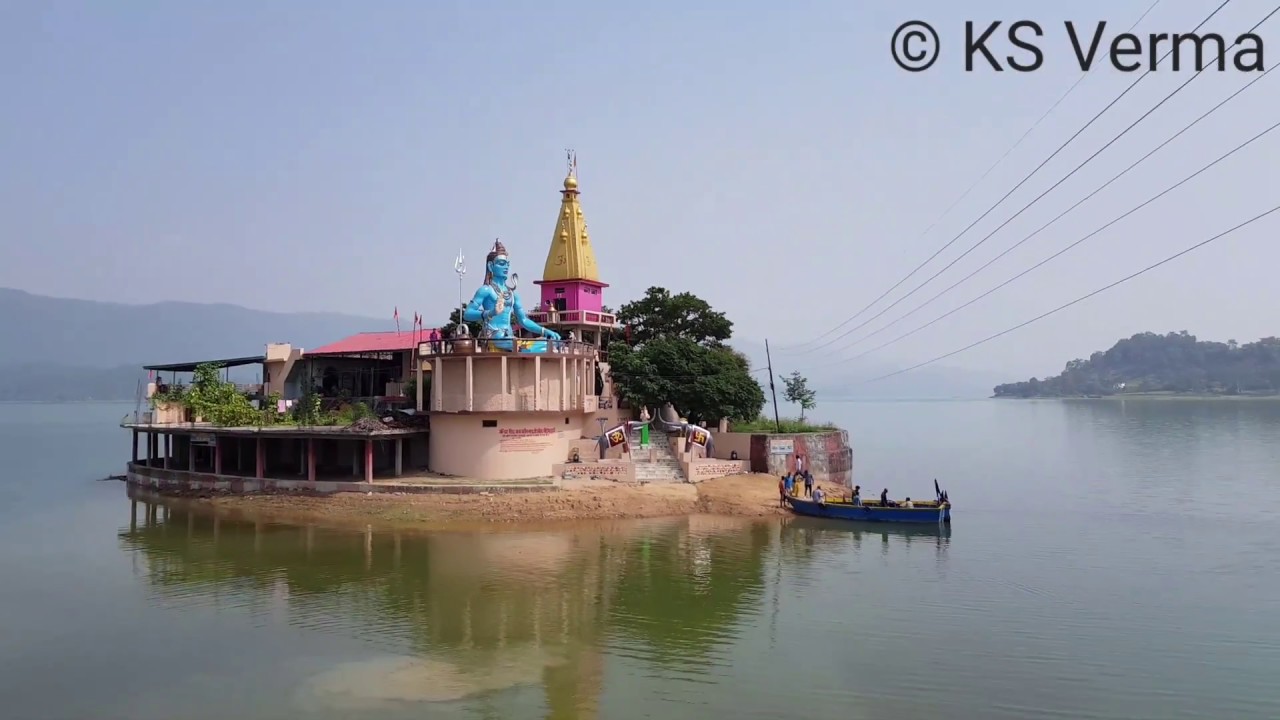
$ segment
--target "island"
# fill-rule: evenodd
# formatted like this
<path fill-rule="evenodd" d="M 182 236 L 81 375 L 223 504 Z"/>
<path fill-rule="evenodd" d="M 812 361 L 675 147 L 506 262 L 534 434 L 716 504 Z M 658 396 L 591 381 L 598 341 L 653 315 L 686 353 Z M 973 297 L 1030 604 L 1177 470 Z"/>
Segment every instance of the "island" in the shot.
<path fill-rule="evenodd" d="M 1062 398 L 1128 396 L 1133 395 L 1148 396 L 1251 397 L 1280 395 L 1280 338 L 1268 337 L 1242 345 L 1233 340 L 1223 342 L 1203 341 L 1185 331 L 1164 333 L 1143 332 L 1119 341 L 1108 350 L 1095 352 L 1087 359 L 1072 359 L 1058 375 L 999 385 L 994 388 L 994 398 Z"/>

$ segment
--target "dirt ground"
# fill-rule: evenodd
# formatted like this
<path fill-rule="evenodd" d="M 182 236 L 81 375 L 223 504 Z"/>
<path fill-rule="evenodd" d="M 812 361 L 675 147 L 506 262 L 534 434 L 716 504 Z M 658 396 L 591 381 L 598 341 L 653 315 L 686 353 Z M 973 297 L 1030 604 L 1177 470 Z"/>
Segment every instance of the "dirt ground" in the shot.
<path fill-rule="evenodd" d="M 338 524 L 417 526 L 449 524 L 504 523 L 598 519 L 648 518 L 695 514 L 753 517 L 783 514 L 778 502 L 777 479 L 771 475 L 748 474 L 722 477 L 695 484 L 625 484 L 606 481 L 567 481 L 560 490 L 498 494 L 375 494 L 343 493 L 327 496 L 291 496 L 271 495 L 227 496 L 195 501 L 223 510 L 291 522 L 314 522 Z"/>

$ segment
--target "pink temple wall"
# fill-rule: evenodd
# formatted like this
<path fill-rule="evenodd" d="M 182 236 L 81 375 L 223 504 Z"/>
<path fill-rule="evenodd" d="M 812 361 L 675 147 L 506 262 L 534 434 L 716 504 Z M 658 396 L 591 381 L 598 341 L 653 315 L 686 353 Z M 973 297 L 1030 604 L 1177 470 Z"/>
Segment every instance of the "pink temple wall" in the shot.
<path fill-rule="evenodd" d="M 575 280 L 559 282 L 545 282 L 541 284 L 541 294 L 539 310 L 562 296 L 565 300 L 564 311 L 574 311 L 578 310 L 600 312 L 603 307 L 603 288 L 593 284 Z M 565 291 L 561 294 L 557 294 L 556 290 L 561 288 Z"/>

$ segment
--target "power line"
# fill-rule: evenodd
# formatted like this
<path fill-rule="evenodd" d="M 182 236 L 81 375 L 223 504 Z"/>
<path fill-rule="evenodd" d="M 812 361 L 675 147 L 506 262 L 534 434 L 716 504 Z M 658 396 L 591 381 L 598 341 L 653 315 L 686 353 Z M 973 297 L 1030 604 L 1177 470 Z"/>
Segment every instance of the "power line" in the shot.
<path fill-rule="evenodd" d="M 1141 204 L 1027 269 L 1008 279 L 998 285 L 958 307 L 911 331 L 849 359 L 858 359 L 906 338 L 979 301 L 1053 260 L 1133 213 L 1194 178 L 1259 139 L 1280 127 L 1280 123 L 1276 123 L 1265 130 L 1199 170 Z"/>
<path fill-rule="evenodd" d="M 1090 73 L 1085 70 L 1074 82 L 1025 132 L 991 165 L 921 233 L 917 240 L 922 240 L 964 200 L 998 167 L 1002 164 L 1049 115 L 1071 94 Z M 899 286 L 946 248 L 945 246 L 866 307 L 842 323 L 810 341 L 794 347 L 802 347 L 816 342 L 839 329 L 856 318 Z M 1129 28 L 1127 32 L 1132 32 L 1162 0 L 1155 0 Z"/>
<path fill-rule="evenodd" d="M 1146 273 L 1226 236 L 1280 210 L 1280 204 L 1233 227 L 1161 260 L 1138 271 L 1024 322 L 983 339 L 916 365 L 863 381 L 863 383 L 875 382 L 918 369 L 966 351 L 1008 334 L 1066 309 Z"/>
<path fill-rule="evenodd" d="M 967 227 L 936 251 L 928 258 L 918 265 L 905 276 L 871 302 L 855 313 L 837 326 L 826 333 L 829 334 L 853 321 L 864 313 L 899 287 L 962 237 L 979 222 L 983 219 L 1000 205 L 1023 185 L 1038 173 L 1041 169 L 1087 129 L 1153 71 L 1162 62 L 1177 48 L 1176 47 L 1171 49 L 1162 56 L 1149 68 L 1145 71 L 1131 84 L 1115 98 L 1097 113 L 1083 126 L 1047 157 L 1042 161 L 1028 174 L 1011 189 L 1007 192 L 997 201 L 972 222 Z M 820 349 L 829 345 L 839 339 L 864 326 L 869 322 L 880 316 L 878 315 L 872 318 L 836 337 L 820 345 L 809 349 L 810 351 Z M 1219 12 L 1223 8 L 1232 0 L 1222 0 L 1224 1 L 1199 23 L 1190 33 L 1195 33 Z M 910 295 L 937 276 L 935 275 L 889 307 L 884 310 L 886 311 Z M 816 339 L 809 343 L 805 343 L 797 347 L 802 347 L 816 341 Z M 1117 136 L 1112 142 L 1119 139 Z M 1132 128 L 1131 125 L 1125 132 Z"/>
<path fill-rule="evenodd" d="M 848 335 L 883 315 L 900 303 L 913 295 L 956 264 L 970 253 L 979 247 L 1027 210 L 1038 202 L 1115 143 L 1200 76 L 1208 66 L 1200 69 L 1117 135 L 1052 185 L 1041 193 L 981 239 L 913 289 L 884 308 L 880 312 L 825 344 L 828 344 Z M 1280 10 L 1279 5 L 1251 28 L 1250 32 L 1257 29 Z M 1224 48 L 1217 59 L 1222 59 L 1229 48 Z M 1229 47 L 1239 44 L 1238 40 Z"/>
<path fill-rule="evenodd" d="M 1057 216 L 959 280 L 903 315 L 840 349 L 845 350 L 865 341 L 904 320 L 973 277 L 1046 229 L 1140 164 L 1267 75 L 1274 67 L 1268 69 L 1160 144 L 1116 175 Z M 858 359 L 910 336 L 955 313 L 1070 249 L 1200 174 L 1276 128 L 1272 127 L 1215 160 L 1181 181 L 1065 248 L 1054 255 L 984 294 L 913 330 L 847 360 Z"/>

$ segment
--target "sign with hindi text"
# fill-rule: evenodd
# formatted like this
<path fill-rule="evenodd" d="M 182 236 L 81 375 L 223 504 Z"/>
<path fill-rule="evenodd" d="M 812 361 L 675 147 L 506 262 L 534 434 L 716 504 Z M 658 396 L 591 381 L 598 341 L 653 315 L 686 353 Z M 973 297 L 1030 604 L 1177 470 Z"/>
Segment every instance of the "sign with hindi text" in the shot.
<path fill-rule="evenodd" d="M 499 452 L 512 452 L 535 453 L 545 450 L 551 447 L 556 436 L 556 429 L 552 427 L 536 427 L 532 428 L 499 428 Z"/>

